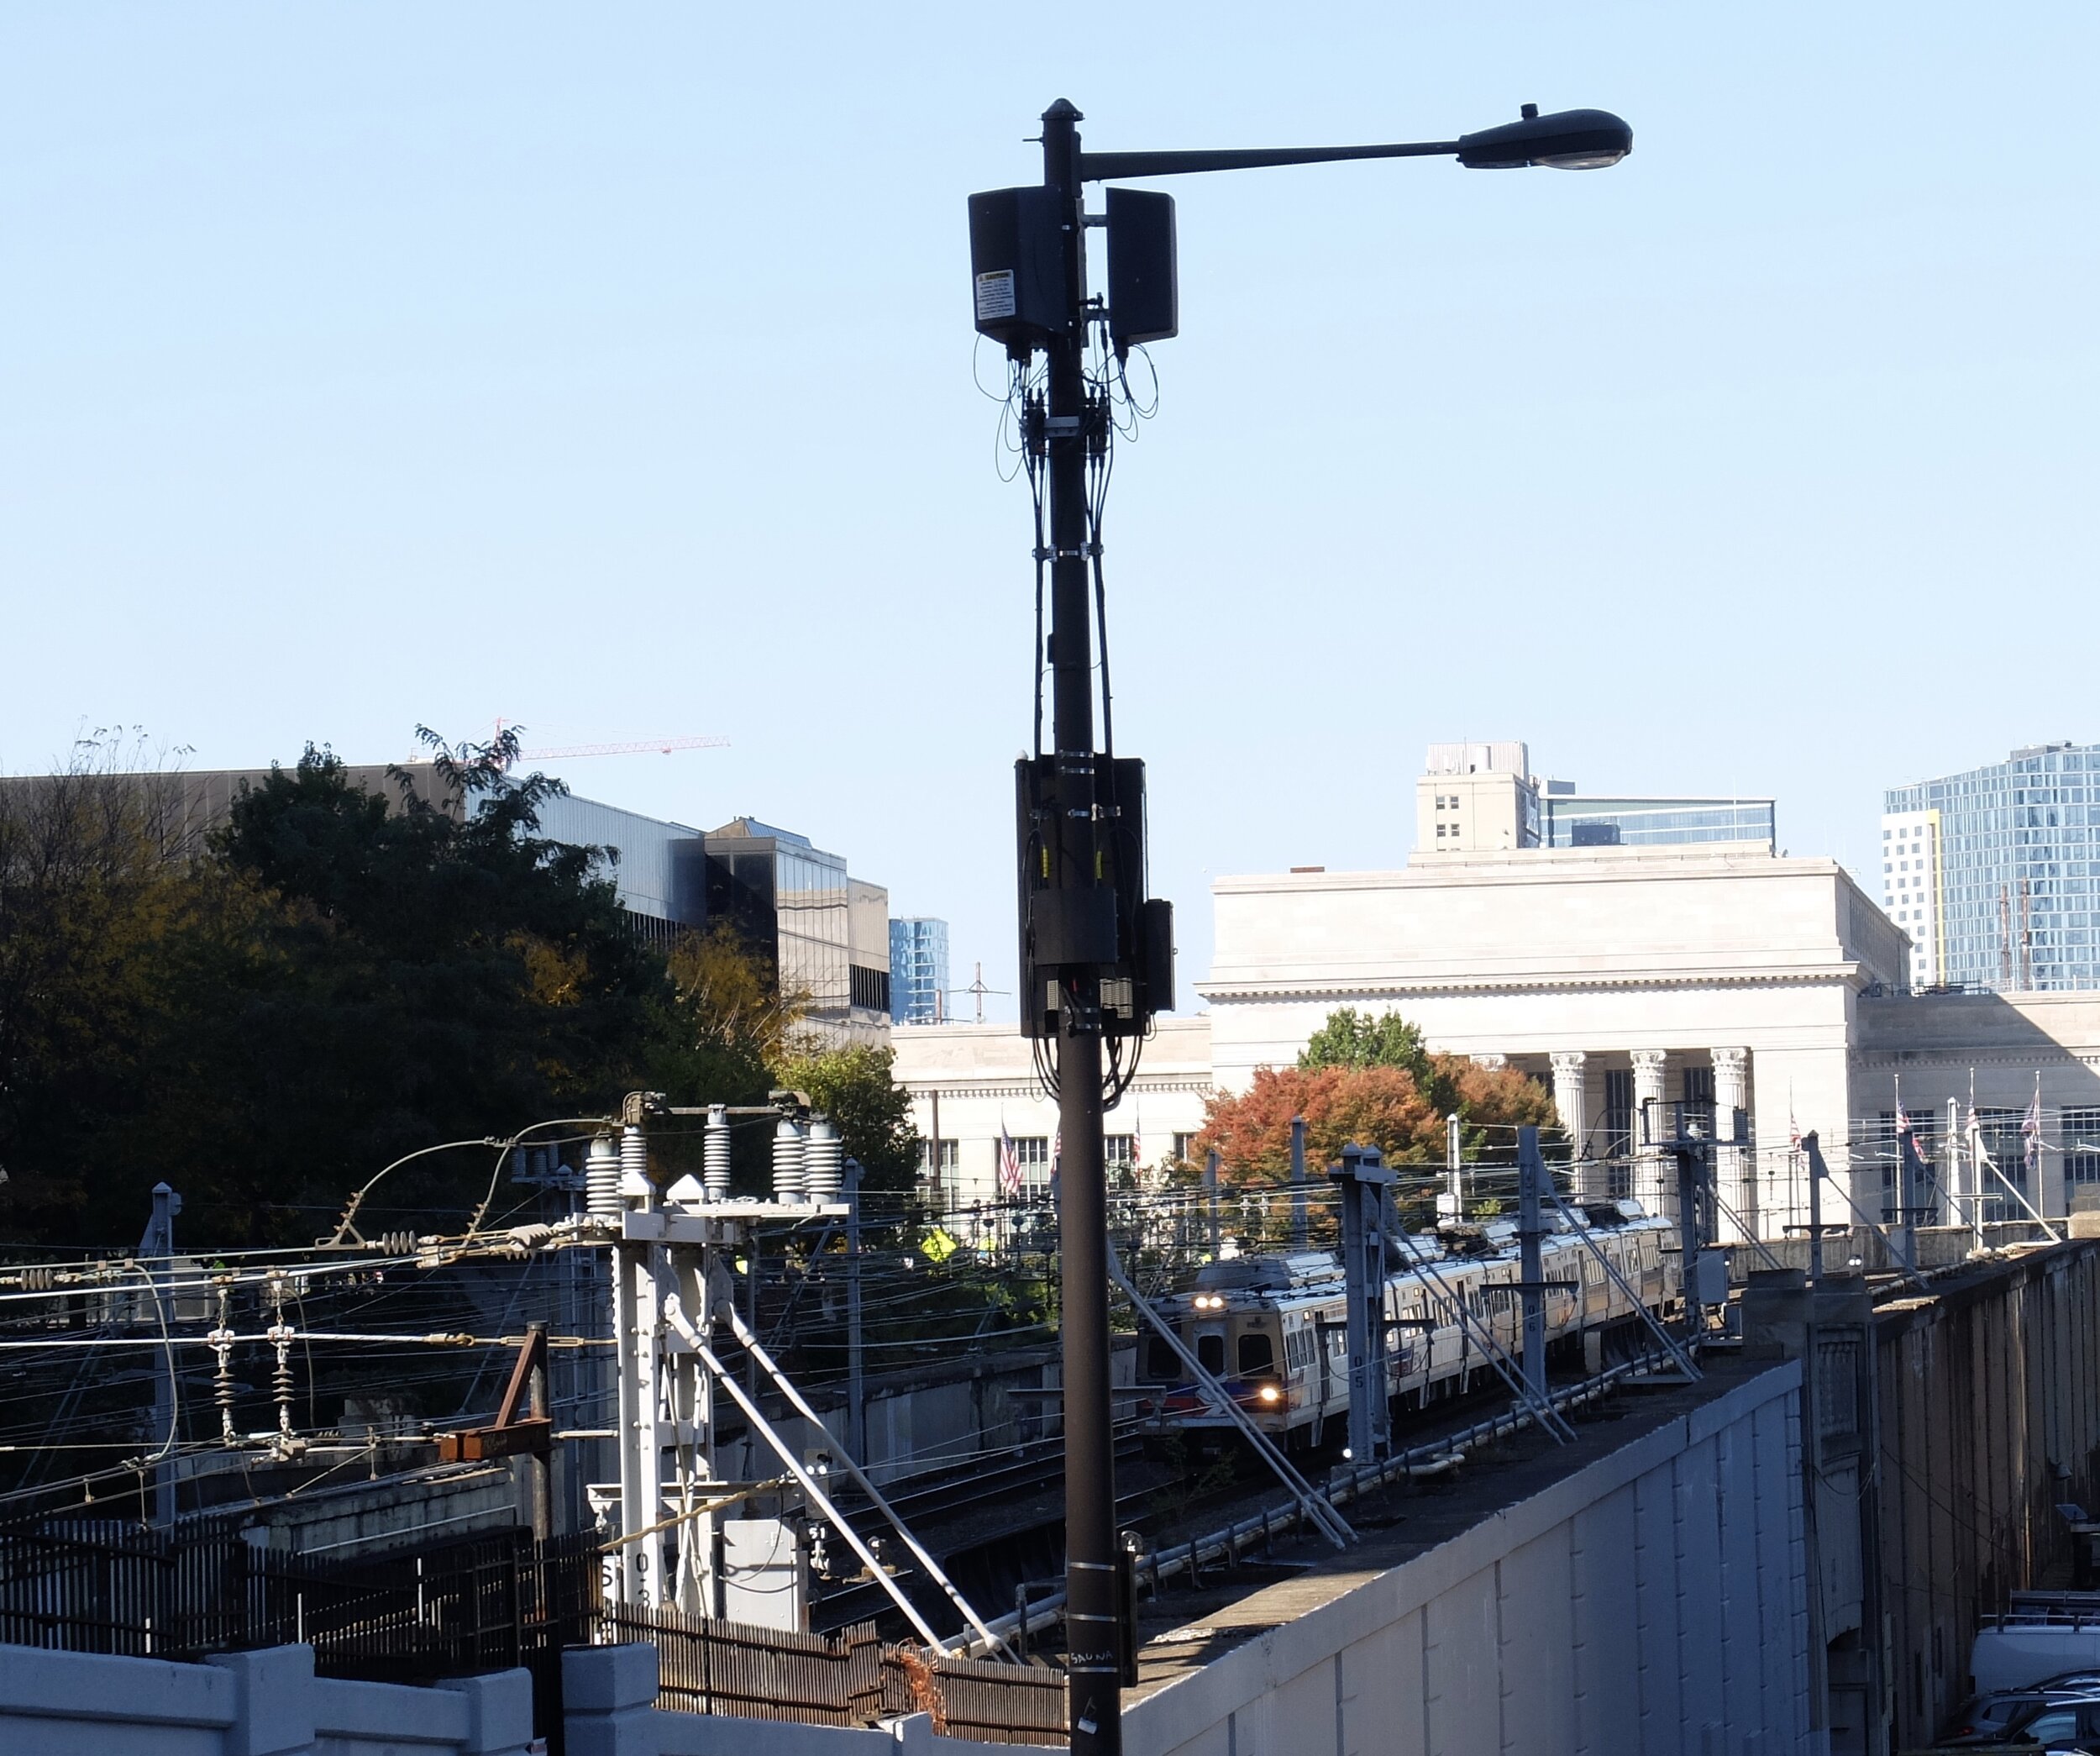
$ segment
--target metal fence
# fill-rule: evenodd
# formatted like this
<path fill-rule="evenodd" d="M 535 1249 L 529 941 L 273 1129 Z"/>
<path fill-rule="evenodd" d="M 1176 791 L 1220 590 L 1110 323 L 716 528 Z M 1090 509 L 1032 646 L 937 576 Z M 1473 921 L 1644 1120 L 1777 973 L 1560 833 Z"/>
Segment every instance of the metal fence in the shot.
<path fill-rule="evenodd" d="M 929 1710 L 953 1737 L 1049 1745 L 1063 1743 L 1065 1680 L 1062 1672 L 884 1647 L 869 1623 L 827 1637 L 711 1621 L 669 1609 L 607 1606 L 601 1601 L 598 1538 L 589 1532 L 537 1545 L 524 1530 L 500 1531 L 450 1543 L 375 1558 L 334 1560 L 270 1551 L 229 1526 L 171 1533 L 96 1520 L 0 1529 L 0 1644 L 191 1660 L 209 1653 L 300 1643 L 312 1644 L 319 1675 L 409 1684 L 521 1666 L 533 1676 L 536 1727 L 558 1756 L 562 1740 L 559 1658 L 563 1647 L 647 1640 L 659 1651 L 659 1706 L 678 1711 L 851 1727 L 890 1715 Z"/>
<path fill-rule="evenodd" d="M 536 1545 L 524 1531 L 501 1531 L 418 1551 L 359 1559 L 329 1559 L 270 1551 L 229 1527 L 173 1532 L 124 1527 L 108 1522 L 78 1521 L 0 1531 L 0 1643 L 81 1652 L 192 1660 L 210 1653 L 301 1643 L 312 1645 L 318 1675 L 411 1684 L 521 1666 L 533 1676 L 536 1726 L 555 1751 L 560 1747 L 559 1652 L 593 1639 L 597 1612 L 597 1542 L 587 1535 Z"/>
<path fill-rule="evenodd" d="M 937 1730 L 958 1738 L 1062 1748 L 1066 1743 L 1066 1678 L 1060 1670 L 950 1655 L 931 1656 L 911 1647 L 883 1645 L 869 1622 L 826 1637 L 710 1621 L 669 1608 L 615 1606 L 601 1612 L 604 1641 L 648 1641 L 659 1652 L 659 1706 L 670 1710 L 838 1726 L 863 1725 L 883 1717 L 929 1711 Z"/>

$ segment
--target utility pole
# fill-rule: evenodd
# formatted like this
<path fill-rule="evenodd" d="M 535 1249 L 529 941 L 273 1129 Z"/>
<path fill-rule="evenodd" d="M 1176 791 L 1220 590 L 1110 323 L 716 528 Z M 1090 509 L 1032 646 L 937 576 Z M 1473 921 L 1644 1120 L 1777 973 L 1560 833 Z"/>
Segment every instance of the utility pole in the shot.
<path fill-rule="evenodd" d="M 1439 1201 L 1439 1217 L 1462 1221 L 1464 1215 L 1464 1201 L 1462 1127 L 1459 1116 L 1454 1112 L 1446 1117 L 1446 1188 Z"/>
<path fill-rule="evenodd" d="M 1110 1361 L 1100 966 L 1115 959 L 1114 891 L 1107 892 L 1111 927 L 1105 946 L 1083 930 L 1067 931 L 1059 963 L 1057 1054 L 1060 1144 L 1059 1226 L 1066 1480 L 1067 1656 L 1073 1749 L 1120 1756 L 1121 1745 L 1119 1574 Z M 1061 230 L 1059 262 L 1064 322 L 1049 338 L 1045 433 L 1048 481 L 1053 802 L 1058 817 L 1057 894 L 1072 907 L 1063 923 L 1077 930 L 1103 897 L 1097 886 L 1095 753 L 1087 471 L 1089 400 L 1084 371 L 1087 294 L 1078 108 L 1060 98 L 1042 116 L 1043 187 Z"/>
<path fill-rule="evenodd" d="M 937 1087 L 929 1093 L 932 1136 L 929 1144 L 929 1174 L 933 1197 L 933 1207 L 937 1217 L 945 1217 L 946 1204 L 943 1186 L 940 1107 L 940 1094 Z"/>
<path fill-rule="evenodd" d="M 864 1169 L 856 1159 L 844 1159 L 848 1253 L 847 1272 L 848 1311 L 848 1449 L 855 1462 L 866 1465 L 865 1404 L 860 1235 L 860 1188 Z"/>
<path fill-rule="evenodd" d="M 1527 104 L 1520 121 L 1447 141 L 1218 152 L 1082 153 L 1075 106 L 1060 98 L 1042 114 L 1042 185 L 977 193 L 969 201 L 975 328 L 1006 350 L 1026 471 L 1037 498 L 1037 634 L 1042 633 L 1047 566 L 1047 649 L 1037 651 L 1034 752 L 1017 765 L 1022 1033 L 1049 1046 L 1059 1110 L 1062 1331 L 1064 1366 L 1068 1717 L 1076 1756 L 1118 1756 L 1121 1750 L 1117 1557 L 1108 1365 L 1106 1191 L 1101 1124 L 1107 1041 L 1135 1046 L 1156 1012 L 1173 1010 L 1172 908 L 1147 894 L 1142 763 L 1115 756 L 1105 628 L 1097 655 L 1103 706 L 1099 750 L 1094 718 L 1095 599 L 1106 604 L 1089 474 L 1098 464 L 1102 492 L 1116 433 L 1106 354 L 1179 334 L 1172 197 L 1147 191 L 1111 187 L 1098 222 L 1084 212 L 1084 183 L 1185 173 L 1371 159 L 1452 156 L 1469 168 L 1595 168 L 1618 163 L 1631 149 L 1631 131 L 1620 118 L 1590 109 L 1545 116 Z M 1088 225 L 1106 229 L 1106 302 L 1089 299 L 1084 244 Z M 1089 384 L 1086 354 L 1094 325 L 1105 329 L 1103 371 Z M 1044 749 L 1039 678 L 1047 657 L 1052 683 L 1052 732 Z M 1118 1054 L 1114 1065 L 1119 1095 L 1129 1068 Z"/>
<path fill-rule="evenodd" d="M 172 1346 L 164 1349 L 163 1370 L 155 1375 L 149 1445 L 157 1455 L 154 1465 L 154 1522 L 163 1528 L 173 1522 L 176 1511 L 177 1482 L 173 1447 L 176 1403 L 176 1362 Z M 151 1288 L 155 1322 L 163 1334 L 168 1334 L 172 1321 L 168 1291 L 172 1275 L 174 1247 L 173 1221 L 181 1209 L 181 1197 L 164 1180 L 152 1189 L 152 1214 L 137 1253 Z"/>
<path fill-rule="evenodd" d="M 1306 1169 L 1305 1158 L 1306 1127 L 1303 1116 L 1294 1116 L 1290 1122 L 1291 1242 L 1294 1250 L 1304 1251 L 1309 1245 Z"/>
<path fill-rule="evenodd" d="M 1203 1181 L 1206 1210 L 1210 1257 L 1213 1262 L 1220 1259 L 1221 1243 L 1220 1201 L 1220 1153 L 1213 1148 L 1207 1154 Z"/>
<path fill-rule="evenodd" d="M 547 1325 L 540 1321 L 528 1324 L 526 1357 L 533 1361 L 529 1374 L 528 1408 L 531 1417 L 548 1423 L 551 1433 Z M 551 1442 L 545 1451 L 532 1454 L 528 1465 L 533 1485 L 533 1530 L 536 1543 L 545 1544 L 554 1533 L 554 1465 Z"/>

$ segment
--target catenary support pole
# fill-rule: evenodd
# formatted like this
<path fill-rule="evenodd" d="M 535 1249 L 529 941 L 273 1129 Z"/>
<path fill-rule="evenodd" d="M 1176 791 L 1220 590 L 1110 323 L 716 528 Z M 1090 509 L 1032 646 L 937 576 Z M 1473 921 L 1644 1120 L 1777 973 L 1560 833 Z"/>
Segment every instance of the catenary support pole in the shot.
<path fill-rule="evenodd" d="M 1393 1180 L 1378 1149 L 1352 1145 L 1342 1148 L 1340 1164 L 1328 1171 L 1340 1197 L 1343 1256 L 1347 1290 L 1347 1336 L 1349 1393 L 1348 1431 L 1352 1460 L 1362 1464 L 1383 1458 L 1390 1449 L 1389 1385 L 1386 1359 L 1386 1277 L 1385 1194 Z"/>
<path fill-rule="evenodd" d="M 1291 1190 L 1291 1242 L 1293 1249 L 1301 1251 L 1309 1248 L 1309 1238 L 1305 1152 L 1306 1125 L 1303 1116 L 1294 1116 L 1290 1122 L 1289 1154 Z"/>
<path fill-rule="evenodd" d="M 1545 1348 L 1545 1288 L 1543 1284 L 1541 1188 L 1547 1177 L 1535 1126 L 1524 1126 L 1519 1129 L 1520 1207 L 1519 1237 L 1522 1282 L 1522 1363 L 1525 1382 L 1533 1396 L 1543 1399 L 1546 1393 Z"/>
<path fill-rule="evenodd" d="M 844 1162 L 848 1249 L 847 1270 L 848 1407 L 848 1448 L 855 1463 L 865 1463 L 867 1448 L 860 1238 L 860 1189 L 864 1171 L 858 1160 L 848 1157 Z"/>
<path fill-rule="evenodd" d="M 1210 1259 L 1214 1261 L 1219 1259 L 1221 1243 L 1220 1197 L 1220 1154 L 1214 1149 L 1208 1153 L 1203 1176 L 1203 1183 L 1207 1222 Z"/>
<path fill-rule="evenodd" d="M 1801 1146 L 1807 1157 L 1809 1169 L 1809 1280 L 1811 1289 L 1820 1285 L 1824 1277 L 1823 1264 L 1822 1180 L 1825 1174 L 1816 1131 L 1811 1131 L 1802 1137 Z"/>

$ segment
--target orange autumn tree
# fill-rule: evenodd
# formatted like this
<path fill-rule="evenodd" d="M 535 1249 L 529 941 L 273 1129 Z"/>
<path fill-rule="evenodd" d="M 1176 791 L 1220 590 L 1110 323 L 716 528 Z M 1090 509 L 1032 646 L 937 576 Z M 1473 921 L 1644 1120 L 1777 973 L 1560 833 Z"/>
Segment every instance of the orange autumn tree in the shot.
<path fill-rule="evenodd" d="M 1259 1070 L 1247 1091 L 1211 1097 L 1194 1150 L 1200 1156 L 1214 1149 L 1234 1175 L 1278 1180 L 1288 1175 L 1290 1123 L 1295 1115 L 1306 1120 L 1308 1165 L 1315 1168 L 1335 1161 L 1345 1144 L 1376 1146 L 1394 1163 L 1440 1163 L 1445 1155 L 1445 1116 L 1459 1114 L 1472 1151 L 1490 1142 L 1505 1148 L 1514 1144 L 1512 1128 L 1529 1124 L 1557 1133 L 1551 1096 L 1538 1080 L 1511 1069 L 1483 1067 L 1467 1057 L 1430 1053 L 1417 1030 L 1394 1015 L 1368 1017 L 1344 1008 L 1331 1016 L 1294 1068 Z"/>

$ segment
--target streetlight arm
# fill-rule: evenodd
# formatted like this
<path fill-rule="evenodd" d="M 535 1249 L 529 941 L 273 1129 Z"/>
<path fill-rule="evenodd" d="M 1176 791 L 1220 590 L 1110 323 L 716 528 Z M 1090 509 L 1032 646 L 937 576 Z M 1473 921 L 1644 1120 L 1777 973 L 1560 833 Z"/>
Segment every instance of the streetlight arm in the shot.
<path fill-rule="evenodd" d="M 1351 160 L 1456 155 L 1461 150 L 1458 141 L 1335 147 L 1108 153 L 1083 152 L 1079 155 L 1079 176 L 1087 181 Z"/>

